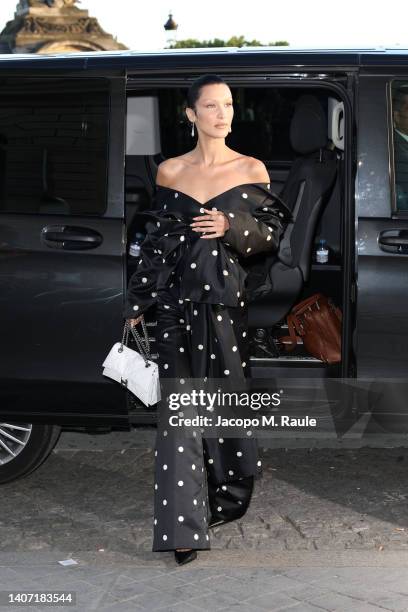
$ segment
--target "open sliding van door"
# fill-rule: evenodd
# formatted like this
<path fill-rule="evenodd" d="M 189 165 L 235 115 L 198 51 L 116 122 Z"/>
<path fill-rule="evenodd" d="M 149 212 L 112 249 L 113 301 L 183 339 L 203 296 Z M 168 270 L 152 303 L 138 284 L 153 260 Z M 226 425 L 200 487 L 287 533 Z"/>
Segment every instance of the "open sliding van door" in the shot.
<path fill-rule="evenodd" d="M 10 420 L 43 421 L 65 424 L 124 424 L 127 416 L 125 392 L 116 384 L 102 375 L 102 363 L 113 343 L 119 340 L 123 323 L 122 312 L 124 285 L 124 233 L 125 78 L 121 76 L 72 76 L 72 71 L 69 76 L 19 77 L 0 76 L 0 417 Z"/>
<path fill-rule="evenodd" d="M 358 377 L 372 379 L 370 406 L 376 419 L 388 429 L 399 431 L 408 430 L 408 318 L 407 314 L 408 294 L 408 77 L 388 75 L 361 75 L 359 87 L 359 119 L 357 192 L 358 232 L 357 240 L 358 254 L 358 298 L 357 339 Z"/>
<path fill-rule="evenodd" d="M 408 197 L 404 207 L 404 200 L 395 196 L 403 189 L 402 178 L 397 184 L 395 170 L 403 161 L 404 150 L 400 150 L 399 140 L 403 140 L 393 126 L 393 104 L 391 86 L 395 92 L 398 83 L 390 76 L 361 76 L 359 86 L 359 122 L 357 191 L 358 235 L 357 239 L 358 255 L 358 310 L 357 333 L 358 377 L 408 377 L 408 319 L 407 315 L 408 293 Z M 405 81 L 399 77 L 402 86 L 406 85 L 406 113 L 408 113 L 408 73 Z M 408 145 L 406 151 L 406 167 L 408 171 Z M 408 172 L 406 185 L 408 194 Z"/>

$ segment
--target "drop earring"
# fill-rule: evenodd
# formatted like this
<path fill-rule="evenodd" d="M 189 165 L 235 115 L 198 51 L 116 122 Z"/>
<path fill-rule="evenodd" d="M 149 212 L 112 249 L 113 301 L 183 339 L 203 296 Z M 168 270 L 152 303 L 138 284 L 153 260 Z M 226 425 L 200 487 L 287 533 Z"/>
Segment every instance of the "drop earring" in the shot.
<path fill-rule="evenodd" d="M 193 137 L 195 132 L 194 131 L 194 125 L 195 125 L 193 121 L 192 123 L 191 136 Z"/>

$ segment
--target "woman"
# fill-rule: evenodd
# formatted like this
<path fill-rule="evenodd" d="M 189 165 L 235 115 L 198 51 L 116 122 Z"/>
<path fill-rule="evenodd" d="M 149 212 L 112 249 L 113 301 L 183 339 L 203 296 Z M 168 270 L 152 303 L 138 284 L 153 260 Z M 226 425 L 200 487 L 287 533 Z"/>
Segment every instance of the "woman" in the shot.
<path fill-rule="evenodd" d="M 287 210 L 277 204 L 270 192 L 269 175 L 263 162 L 232 150 L 224 143 L 233 119 L 233 103 L 230 88 L 220 76 L 208 74 L 195 80 L 188 91 L 186 114 L 198 136 L 196 147 L 189 153 L 161 162 L 156 179 L 155 210 L 145 213 L 147 234 L 142 246 L 138 267 L 129 282 L 124 315 L 134 325 L 141 321 L 146 310 L 155 304 L 157 322 L 156 337 L 160 380 L 172 378 L 184 383 L 187 378 L 200 378 L 204 384 L 213 378 L 244 377 L 248 374 L 247 312 L 245 286 L 246 273 L 239 260 L 256 253 L 276 250 L 284 227 Z M 246 512 L 252 493 L 254 477 L 260 477 L 262 472 L 255 438 L 217 438 L 201 435 L 204 430 L 196 427 L 191 437 L 183 436 L 180 427 L 169 427 L 169 409 L 164 403 L 159 402 L 155 460 L 154 536 L 153 551 L 174 550 L 178 564 L 196 559 L 198 549 L 210 549 L 208 528 L 238 518 Z"/>

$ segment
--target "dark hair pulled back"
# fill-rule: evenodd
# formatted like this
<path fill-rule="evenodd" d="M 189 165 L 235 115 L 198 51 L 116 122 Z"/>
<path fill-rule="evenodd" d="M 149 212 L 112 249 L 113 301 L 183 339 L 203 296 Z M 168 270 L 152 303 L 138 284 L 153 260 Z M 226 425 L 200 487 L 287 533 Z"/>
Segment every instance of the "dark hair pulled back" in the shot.
<path fill-rule="evenodd" d="M 199 77 L 192 82 L 187 92 L 187 107 L 191 108 L 195 110 L 195 106 L 197 101 L 201 94 L 201 90 L 205 85 L 217 83 L 222 83 L 227 85 L 224 79 L 220 76 L 216 74 L 206 74 Z"/>

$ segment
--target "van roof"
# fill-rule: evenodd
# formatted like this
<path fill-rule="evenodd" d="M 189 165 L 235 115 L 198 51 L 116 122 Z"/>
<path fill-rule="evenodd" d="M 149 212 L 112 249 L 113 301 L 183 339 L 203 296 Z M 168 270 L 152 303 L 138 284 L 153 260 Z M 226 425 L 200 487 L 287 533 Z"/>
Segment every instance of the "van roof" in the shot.
<path fill-rule="evenodd" d="M 320 47 L 266 46 L 247 47 L 222 47 L 200 48 L 126 50 L 40 54 L 14 54 L 0 53 L 0 66 L 6 67 L 10 62 L 23 66 L 42 67 L 58 66 L 85 69 L 109 67 L 136 69 L 146 67 L 146 60 L 149 60 L 149 66 L 160 68 L 175 68 L 191 65 L 193 61 L 196 67 L 200 67 L 202 58 L 206 58 L 206 66 L 215 65 L 219 59 L 226 67 L 236 65 L 238 55 L 242 66 L 253 64 L 255 56 L 259 67 L 263 67 L 263 61 L 269 65 L 291 66 L 295 67 L 323 65 L 330 66 L 368 66 L 383 65 L 408 66 L 408 49 L 399 46 L 347 47 Z"/>

